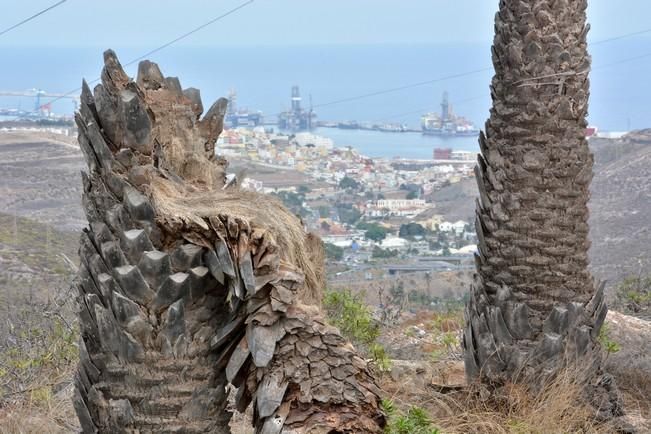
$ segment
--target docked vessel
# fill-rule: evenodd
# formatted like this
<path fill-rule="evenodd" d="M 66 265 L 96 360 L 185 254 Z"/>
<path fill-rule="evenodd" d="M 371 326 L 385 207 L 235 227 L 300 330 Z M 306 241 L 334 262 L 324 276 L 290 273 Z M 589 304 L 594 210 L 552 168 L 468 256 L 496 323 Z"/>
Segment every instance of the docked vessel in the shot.
<path fill-rule="evenodd" d="M 479 131 L 470 121 L 463 117 L 455 115 L 449 102 L 449 95 L 445 91 L 441 105 L 441 113 L 427 113 L 421 117 L 421 126 L 423 134 L 427 135 L 446 136 L 475 136 L 479 134 Z"/>
<path fill-rule="evenodd" d="M 280 130 L 289 131 L 302 131 L 311 130 L 315 124 L 315 121 L 317 116 L 312 109 L 311 98 L 310 99 L 310 106 L 309 110 L 303 109 L 301 105 L 302 99 L 300 95 L 300 91 L 298 86 L 293 86 L 292 89 L 291 110 L 279 114 L 278 119 L 278 125 Z"/>
<path fill-rule="evenodd" d="M 342 129 L 351 129 L 355 130 L 360 129 L 360 125 L 358 122 L 354 121 L 346 121 L 344 122 L 340 122 L 337 124 L 337 128 Z"/>
<path fill-rule="evenodd" d="M 259 111 L 255 112 L 251 112 L 247 109 L 237 107 L 237 93 L 232 89 L 229 94 L 227 112 L 224 120 L 226 128 L 249 127 L 256 127 L 264 124 L 264 118 L 262 112 Z"/>

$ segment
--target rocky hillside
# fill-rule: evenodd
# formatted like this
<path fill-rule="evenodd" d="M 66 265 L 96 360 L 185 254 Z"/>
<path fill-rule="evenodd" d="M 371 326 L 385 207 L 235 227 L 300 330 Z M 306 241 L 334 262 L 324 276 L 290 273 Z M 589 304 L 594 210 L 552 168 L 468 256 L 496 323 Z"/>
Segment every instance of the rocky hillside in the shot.
<path fill-rule="evenodd" d="M 595 155 L 595 177 L 592 185 L 591 214 L 590 223 L 591 229 L 592 247 L 590 252 L 593 272 L 596 278 L 607 280 L 612 284 L 620 281 L 627 276 L 650 273 L 651 267 L 651 129 L 631 134 L 620 140 L 596 140 L 591 142 Z"/>
<path fill-rule="evenodd" d="M 590 144 L 595 156 L 595 174 L 591 189 L 592 195 L 589 206 L 591 214 L 590 221 L 592 247 L 590 253 L 593 273 L 597 279 L 608 281 L 608 287 L 611 288 L 627 276 L 651 273 L 651 129 L 632 133 L 622 139 L 617 140 L 603 139 L 592 139 Z M 477 189 L 474 179 L 467 179 L 433 194 L 431 198 L 437 205 L 437 212 L 450 221 L 473 218 Z"/>
<path fill-rule="evenodd" d="M 11 343 L 5 340 L 14 330 L 20 317 L 40 314 L 35 307 L 66 296 L 74 275 L 77 260 L 78 233 L 73 232 L 59 231 L 47 225 L 23 218 L 0 213 L 0 317 L 7 319 L 0 322 L 0 350 Z"/>
<path fill-rule="evenodd" d="M 83 158 L 75 140 L 69 137 L 39 132 L 1 132 L 0 137 L 0 210 L 7 213 L 30 218 L 67 230 L 78 230 L 84 226 L 86 221 L 81 208 L 81 183 L 80 172 L 84 165 Z"/>

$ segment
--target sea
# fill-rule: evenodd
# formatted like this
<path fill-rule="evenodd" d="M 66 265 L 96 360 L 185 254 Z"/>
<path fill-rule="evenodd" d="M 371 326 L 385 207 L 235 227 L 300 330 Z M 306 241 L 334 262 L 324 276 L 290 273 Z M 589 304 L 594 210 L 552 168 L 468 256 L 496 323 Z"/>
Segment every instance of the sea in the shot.
<path fill-rule="evenodd" d="M 490 45 L 437 44 L 417 45 L 398 44 L 392 45 L 238 46 L 169 47 L 150 56 L 150 60 L 157 62 L 165 75 L 180 77 L 183 86 L 200 88 L 205 107 L 232 90 L 236 92 L 238 107 L 263 112 L 266 120 L 274 120 L 277 114 L 289 108 L 292 85 L 300 86 L 303 107 L 312 106 L 320 121 L 399 122 L 418 129 L 422 113 L 440 110 L 441 95 L 447 91 L 454 112 L 471 120 L 478 128 L 482 127 L 489 113 L 491 72 Z M 603 131 L 627 131 L 651 126 L 651 50 L 648 38 L 634 37 L 597 45 L 592 48 L 591 99 L 589 122 Z M 78 93 L 82 77 L 93 85 L 101 72 L 103 47 L 0 47 L 0 92 L 39 89 L 52 93 Z M 450 138 L 430 137 L 417 133 L 398 133 L 320 128 L 316 133 L 332 138 L 337 146 L 352 146 L 367 155 L 375 157 L 430 158 L 435 147 L 474 151 L 478 149 L 476 137 Z M 137 59 L 152 47 L 114 47 L 129 76 L 137 73 Z M 0 108 L 30 109 L 36 104 L 33 97 L 0 97 Z M 61 99 L 51 104 L 54 113 L 70 115 L 75 110 L 71 100 Z"/>

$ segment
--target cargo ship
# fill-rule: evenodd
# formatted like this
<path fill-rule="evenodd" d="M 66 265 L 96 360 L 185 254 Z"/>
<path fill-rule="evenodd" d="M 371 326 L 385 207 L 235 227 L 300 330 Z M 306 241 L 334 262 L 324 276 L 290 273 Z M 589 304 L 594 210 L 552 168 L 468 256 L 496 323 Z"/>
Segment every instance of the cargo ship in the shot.
<path fill-rule="evenodd" d="M 448 92 L 444 92 L 441 107 L 441 113 L 427 113 L 421 117 L 421 126 L 423 134 L 427 135 L 444 136 L 475 136 L 479 134 L 479 130 L 468 120 L 453 113 L 452 106 L 449 102 Z"/>

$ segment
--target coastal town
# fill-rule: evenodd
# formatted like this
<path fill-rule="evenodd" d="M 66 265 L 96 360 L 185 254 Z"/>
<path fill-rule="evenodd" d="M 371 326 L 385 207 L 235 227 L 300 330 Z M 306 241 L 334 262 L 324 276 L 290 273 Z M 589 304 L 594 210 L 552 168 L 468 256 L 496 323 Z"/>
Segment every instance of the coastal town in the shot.
<path fill-rule="evenodd" d="M 358 279 L 370 281 L 379 267 L 390 275 L 458 270 L 472 266 L 472 256 L 476 249 L 476 237 L 472 215 L 450 221 L 438 211 L 433 195 L 440 190 L 468 180 L 473 177 L 476 156 L 474 152 L 445 149 L 434 149 L 430 160 L 410 160 L 366 157 L 351 147 L 338 148 L 331 139 L 308 132 L 284 133 L 258 127 L 253 129 L 237 128 L 225 130 L 217 144 L 218 153 L 233 163 L 233 169 L 240 171 L 242 177 L 239 181 L 242 188 L 274 195 L 302 219 L 308 229 L 319 234 L 324 240 L 333 276 L 358 272 Z M 282 173 L 295 174 L 286 177 Z"/>

